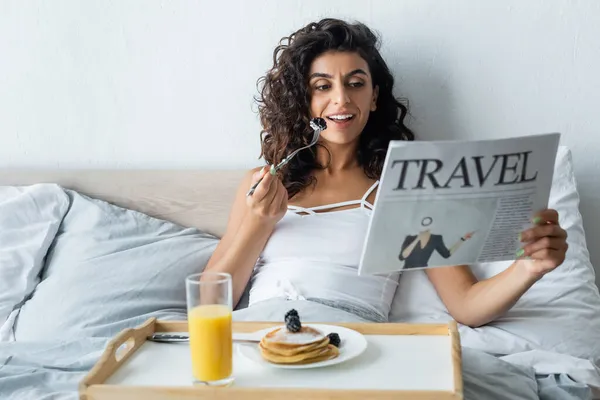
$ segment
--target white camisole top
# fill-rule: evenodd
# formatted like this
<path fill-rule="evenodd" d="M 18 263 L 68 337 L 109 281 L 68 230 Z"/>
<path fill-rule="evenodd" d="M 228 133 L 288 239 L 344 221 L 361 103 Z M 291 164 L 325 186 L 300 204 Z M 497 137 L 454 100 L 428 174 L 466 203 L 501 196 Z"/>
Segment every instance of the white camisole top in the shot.
<path fill-rule="evenodd" d="M 366 200 L 370 194 L 378 185 L 378 180 L 367 191 L 361 199 L 308 208 L 289 205 L 285 216 L 278 222 L 256 264 L 253 272 L 249 301 L 250 306 L 258 302 L 274 298 L 315 301 L 352 312 L 366 319 L 382 322 L 387 321 L 390 308 L 398 283 L 399 273 L 358 276 L 358 267 L 373 206 Z M 357 207 L 328 211 L 324 210 L 357 204 Z"/>

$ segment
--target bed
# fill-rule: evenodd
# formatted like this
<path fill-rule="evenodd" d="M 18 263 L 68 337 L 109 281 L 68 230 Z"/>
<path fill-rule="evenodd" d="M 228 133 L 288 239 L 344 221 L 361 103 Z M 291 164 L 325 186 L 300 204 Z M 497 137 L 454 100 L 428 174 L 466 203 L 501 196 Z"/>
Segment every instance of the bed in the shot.
<path fill-rule="evenodd" d="M 21 170 L 0 170 L 0 398 L 76 398 L 77 382 L 96 361 L 108 340 L 124 328 L 138 325 L 150 317 L 174 320 L 186 318 L 183 277 L 199 270 L 205 265 L 223 233 L 235 191 L 244 171 L 234 170 Z M 564 264 L 539 282 L 503 317 L 491 324 L 479 328 L 459 327 L 465 352 L 465 398 L 562 398 L 569 399 L 598 398 L 600 386 L 600 299 L 578 208 L 579 200 L 569 149 L 561 145 L 557 158 L 550 203 L 561 214 L 561 223 L 569 235 L 569 251 Z M 450 318 L 423 272 L 402 273 L 390 316 L 392 322 L 447 322 Z M 243 299 L 235 313 L 239 320 L 279 318 L 278 310 L 246 308 Z M 492 276 L 507 267 L 508 263 L 473 265 L 473 270 L 480 279 Z M 345 316 L 315 308 L 301 309 L 307 319 L 344 320 Z"/>

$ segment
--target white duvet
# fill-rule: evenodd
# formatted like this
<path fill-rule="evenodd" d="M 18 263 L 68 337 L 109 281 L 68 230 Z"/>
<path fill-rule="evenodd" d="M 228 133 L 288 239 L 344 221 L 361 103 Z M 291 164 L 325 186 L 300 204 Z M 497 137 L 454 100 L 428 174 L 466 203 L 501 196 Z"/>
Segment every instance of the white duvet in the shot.
<path fill-rule="evenodd" d="M 32 399 L 73 400 L 78 398 L 77 390 L 79 382 L 98 360 L 109 338 L 89 337 L 66 340 L 56 340 L 33 342 L 20 342 L 0 343 L 0 398 L 9 400 Z M 590 400 L 590 389 L 564 375 L 538 375 L 533 369 L 508 362 L 481 351 L 466 348 L 462 351 L 464 400 L 534 400 L 538 399 L 567 400 Z M 359 318 L 351 314 L 319 304 L 305 301 L 288 301 L 275 299 L 253 305 L 252 307 L 234 312 L 234 321 L 281 321 L 282 314 L 291 308 L 296 308 L 304 321 L 361 322 Z"/>
<path fill-rule="evenodd" d="M 71 193 L 70 215 L 62 223 L 62 251 L 53 250 L 54 262 L 50 263 L 56 270 L 47 270 L 44 285 L 39 285 L 32 299 L 22 308 L 21 321 L 41 321 L 48 307 L 56 314 L 60 308 L 47 304 L 58 297 L 64 300 L 65 314 L 74 304 L 70 298 L 74 292 L 89 299 L 88 315 L 102 316 L 103 310 L 90 312 L 89 307 L 106 307 L 108 300 L 119 302 L 118 294 L 135 297 L 134 305 L 144 308 L 144 316 L 134 308 L 128 311 L 128 319 L 112 320 L 108 317 L 121 314 L 111 313 L 96 321 L 77 321 L 97 337 L 110 337 L 125 324 L 137 325 L 150 315 L 162 316 L 182 307 L 174 316 L 184 314 L 184 300 L 174 289 L 176 284 L 163 284 L 165 265 L 173 263 L 171 272 L 188 268 L 195 270 L 205 261 L 215 242 L 196 233 L 183 231 L 166 223 L 154 221 L 129 211 L 94 202 Z M 565 263 L 536 284 L 506 315 L 489 325 L 479 328 L 460 327 L 462 345 L 476 354 L 477 359 L 497 372 L 499 368 L 522 367 L 527 380 L 532 376 L 567 377 L 600 389 L 600 296 L 594 282 L 594 269 L 590 264 L 578 204 L 579 200 L 568 150 L 561 148 L 557 160 L 550 206 L 559 210 L 562 225 L 568 232 L 569 249 Z M 422 270 L 402 273 L 390 316 L 392 322 L 427 322 L 448 321 L 450 317 Z M 18 353 L 23 347 L 18 343 L 0 343 L 0 386 L 19 385 L 13 373 L 23 372 L 22 382 L 29 381 L 24 369 L 33 367 L 26 363 L 21 367 L 13 363 L 20 359 L 35 364 L 35 360 Z M 0 340 L 11 341 L 18 309 L 37 282 L 20 282 L 22 290 L 9 304 L 3 304 L 5 320 L 0 321 Z M 236 312 L 236 318 L 266 319 L 280 320 L 279 308 L 254 308 Z M 318 320 L 353 320 L 354 316 L 312 305 L 308 311 Z M 508 262 L 473 266 L 474 273 L 481 279 L 494 275 L 506 268 Z M 36 206 L 47 202 L 30 201 L 31 210 L 21 209 L 29 218 L 44 209 Z M 149 277 L 130 280 L 117 278 L 110 268 L 118 268 L 124 277 L 141 277 L 142 270 Z M 66 327 L 58 324 L 69 319 L 56 315 L 54 331 L 63 332 Z M 49 343 L 46 350 L 43 343 L 38 343 L 44 354 L 51 354 L 57 343 Z M 82 265 L 94 270 L 94 276 L 104 278 L 90 281 Z M 149 246 L 155 246 L 150 260 L 143 260 Z M 8 275 L 2 276 L 3 268 L 0 262 L 0 283 L 8 283 Z M 102 256 L 82 257 L 101 250 L 107 252 Z M 61 198 L 60 189 L 55 187 L 51 191 L 56 198 Z M 52 318 L 44 323 L 46 331 L 51 332 Z M 32 272 L 40 268 L 39 263 L 28 263 Z M 55 377 L 53 370 L 47 370 L 44 376 Z M 123 236 L 124 227 L 135 233 Z M 35 336 L 35 329 L 20 328 Z M 153 240 L 160 231 L 164 240 Z M 88 245 L 82 256 L 76 252 Z M 76 228 L 86 233 L 77 235 Z M 550 388 L 558 387 L 551 380 Z M 98 346 L 89 350 L 99 352 Z M 105 223 L 109 220 L 121 223 Z M 192 242 L 197 250 L 190 248 Z M 24 257 L 33 260 L 37 257 Z"/>

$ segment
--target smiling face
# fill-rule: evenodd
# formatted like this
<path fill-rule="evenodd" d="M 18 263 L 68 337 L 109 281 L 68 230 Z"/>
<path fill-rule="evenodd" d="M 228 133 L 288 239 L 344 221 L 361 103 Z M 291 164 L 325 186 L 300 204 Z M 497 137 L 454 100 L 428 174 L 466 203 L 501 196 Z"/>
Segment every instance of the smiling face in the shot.
<path fill-rule="evenodd" d="M 374 88 L 367 62 L 355 52 L 327 52 L 314 59 L 309 74 L 309 85 L 311 117 L 320 117 L 325 119 L 327 123 L 327 129 L 321 133 L 321 138 L 328 142 L 338 144 L 346 144 L 355 142 L 363 130 L 368 120 L 370 112 L 376 110 L 377 88 Z"/>

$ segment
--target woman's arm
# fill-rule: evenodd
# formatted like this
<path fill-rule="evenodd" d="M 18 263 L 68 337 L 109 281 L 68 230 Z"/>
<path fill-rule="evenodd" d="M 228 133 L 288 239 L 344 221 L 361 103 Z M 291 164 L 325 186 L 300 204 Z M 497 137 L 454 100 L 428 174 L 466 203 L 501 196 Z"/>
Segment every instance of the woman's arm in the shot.
<path fill-rule="evenodd" d="M 274 228 L 275 224 L 283 217 L 287 208 L 287 192 L 278 177 L 270 174 L 265 169 L 249 171 L 240 185 L 236 194 L 225 233 L 216 248 L 207 264 L 205 271 L 220 272 L 226 272 L 232 275 L 233 302 L 234 308 L 239 301 L 251 276 L 254 266 Z M 252 196 L 246 197 L 247 190 L 264 174 L 264 177 Z"/>
<path fill-rule="evenodd" d="M 527 274 L 526 269 L 521 267 L 519 263 L 528 261 L 516 261 L 509 268 L 489 279 L 478 281 L 467 265 L 426 269 L 426 273 L 452 317 L 459 323 L 473 327 L 484 325 L 496 319 L 510 309 L 518 300 L 537 280 L 535 276 Z"/>
<path fill-rule="evenodd" d="M 443 255 L 441 251 L 438 250 L 443 257 L 448 258 L 456 252 L 462 245 L 465 242 L 471 238 L 474 232 L 470 232 L 461 237 L 455 244 L 450 247 L 450 249 L 446 249 L 446 254 L 448 255 Z"/>
<path fill-rule="evenodd" d="M 456 321 L 462 324 L 475 327 L 487 324 L 502 315 L 511 308 L 530 287 L 547 273 L 553 270 L 563 262 L 567 248 L 566 233 L 558 224 L 558 214 L 553 210 L 547 210 L 539 215 L 540 221 L 536 226 L 522 233 L 521 242 L 529 243 L 523 247 L 523 256 L 531 259 L 518 259 L 506 270 L 486 280 L 478 281 L 469 268 L 465 265 L 450 267 L 430 268 L 425 271 L 449 312 Z"/>
<path fill-rule="evenodd" d="M 401 255 L 400 260 L 404 260 L 410 256 L 416 245 L 419 241 L 420 239 L 418 234 L 413 241 L 407 246 L 409 239 L 410 241 L 410 237 L 406 238 L 401 249 Z"/>

